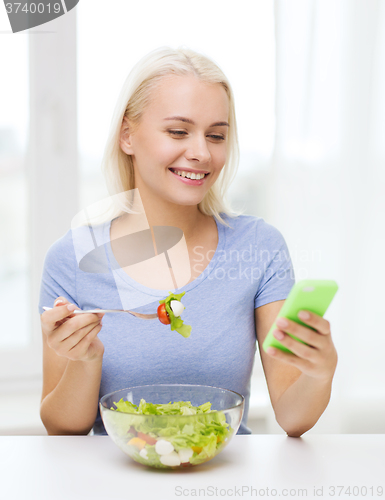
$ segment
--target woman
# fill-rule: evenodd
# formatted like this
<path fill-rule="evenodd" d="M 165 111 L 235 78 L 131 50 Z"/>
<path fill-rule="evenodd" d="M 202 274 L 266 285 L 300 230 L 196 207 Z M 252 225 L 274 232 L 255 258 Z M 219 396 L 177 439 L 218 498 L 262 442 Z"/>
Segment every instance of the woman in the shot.
<path fill-rule="evenodd" d="M 143 321 L 129 315 L 109 314 L 73 314 L 74 308 L 125 308 L 139 299 L 154 312 L 159 301 L 168 294 L 162 280 L 156 282 L 157 273 L 136 273 L 119 259 L 116 241 L 143 228 L 138 212 L 128 208 L 109 220 L 93 227 L 93 241 L 103 241 L 109 272 L 86 272 L 79 264 L 76 242 L 79 232 L 70 231 L 50 248 L 46 258 L 41 289 L 40 308 L 43 337 L 43 383 L 41 418 L 49 434 L 105 434 L 98 409 L 98 400 L 102 395 L 125 387 L 155 383 L 189 383 L 224 387 L 243 394 L 246 399 L 245 414 L 238 433 L 250 433 L 247 424 L 250 382 L 257 339 L 272 404 L 279 424 L 291 436 L 300 436 L 315 424 L 328 404 L 337 359 L 328 321 L 314 314 L 302 320 L 317 331 L 289 322 L 274 334 L 293 354 L 270 348 L 267 354 L 260 347 L 294 283 L 292 266 L 285 242 L 280 232 L 261 218 L 233 214 L 223 199 L 237 167 L 238 149 L 234 102 L 230 85 L 223 73 L 211 60 L 190 50 L 161 48 L 139 61 L 128 77 L 117 104 L 103 162 L 111 195 L 133 190 L 133 206 L 143 205 L 148 227 L 169 226 L 182 230 L 188 252 L 190 277 L 175 293 L 185 291 L 183 320 L 192 326 L 191 336 L 186 339 L 156 321 Z M 308 346 L 294 340 L 286 332 L 292 333 L 307 342 Z M 43 305 L 56 307 L 43 313 Z M 203 179 L 185 179 L 193 174 Z"/>

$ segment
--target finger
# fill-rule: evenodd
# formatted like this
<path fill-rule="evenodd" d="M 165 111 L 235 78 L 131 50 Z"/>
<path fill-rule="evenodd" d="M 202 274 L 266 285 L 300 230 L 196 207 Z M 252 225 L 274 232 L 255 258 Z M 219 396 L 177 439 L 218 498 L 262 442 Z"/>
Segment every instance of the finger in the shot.
<path fill-rule="evenodd" d="M 69 355 L 74 358 L 77 358 L 82 355 L 86 354 L 91 343 L 96 337 L 100 331 L 102 327 L 100 323 L 95 326 L 74 346 L 73 346 L 69 352 Z"/>
<path fill-rule="evenodd" d="M 53 308 L 44 312 L 41 316 L 41 320 L 44 325 L 50 329 L 54 329 L 56 323 L 73 314 L 74 309 L 80 309 L 75 304 L 67 303 L 62 304 L 60 303 Z"/>
<path fill-rule="evenodd" d="M 271 347 L 267 347 L 266 353 L 273 358 L 296 367 L 302 372 L 308 370 L 310 365 L 309 361 L 303 359 L 291 353 L 284 352 L 277 348 Z"/>
<path fill-rule="evenodd" d="M 310 328 L 299 324 L 286 318 L 278 318 L 275 323 L 279 330 L 291 334 L 305 342 L 310 345 L 317 348 L 321 348 L 324 343 L 324 337 L 317 332 Z"/>
<path fill-rule="evenodd" d="M 59 297 L 55 300 L 53 308 L 54 307 L 56 307 L 58 305 L 62 305 L 70 303 L 65 298 L 60 296 L 61 297 Z"/>
<path fill-rule="evenodd" d="M 76 332 L 91 325 L 95 326 L 95 325 L 100 323 L 101 320 L 98 318 L 96 314 L 83 314 L 79 315 L 75 315 L 64 323 L 53 332 L 55 335 L 55 342 L 62 342 L 68 338 Z"/>
<path fill-rule="evenodd" d="M 94 322 L 89 324 L 81 328 L 73 333 L 62 341 L 60 343 L 59 347 L 61 351 L 66 352 L 70 351 L 77 345 L 95 328 L 102 327 L 102 323 L 98 320 Z"/>
<path fill-rule="evenodd" d="M 103 318 L 105 313 L 93 313 L 96 314 L 99 319 L 102 319 Z M 99 309 L 101 308 L 96 308 Z"/>
<path fill-rule="evenodd" d="M 55 300 L 53 308 L 54 307 L 65 305 L 70 303 L 63 297 L 59 297 Z M 68 318 L 72 317 L 74 315 L 72 314 L 60 320 L 55 323 L 55 327 L 57 327 L 61 325 L 68 320 Z"/>
<path fill-rule="evenodd" d="M 319 351 L 313 347 L 307 345 L 297 340 L 293 339 L 290 335 L 285 333 L 280 330 L 274 330 L 273 335 L 280 343 L 291 351 L 295 355 L 301 358 L 314 362 L 315 359 Z"/>
<path fill-rule="evenodd" d="M 305 323 L 312 327 L 320 333 L 326 335 L 330 335 L 331 331 L 330 330 L 330 323 L 323 317 L 309 311 L 300 311 L 298 314 L 299 319 Z"/>
<path fill-rule="evenodd" d="M 98 320 L 96 321 L 80 327 L 75 330 L 73 328 L 69 329 L 67 324 L 63 324 L 62 327 L 55 330 L 48 335 L 47 342 L 50 348 L 54 349 L 56 353 L 62 356 L 67 356 L 68 352 L 75 345 L 90 331 L 96 326 L 102 325 L 100 324 L 102 323 Z"/>

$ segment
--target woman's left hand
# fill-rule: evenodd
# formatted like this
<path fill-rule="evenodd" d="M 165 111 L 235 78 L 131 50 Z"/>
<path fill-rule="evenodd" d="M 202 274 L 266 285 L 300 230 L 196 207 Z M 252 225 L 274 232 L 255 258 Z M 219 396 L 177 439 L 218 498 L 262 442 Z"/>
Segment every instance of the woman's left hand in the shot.
<path fill-rule="evenodd" d="M 320 316 L 308 311 L 302 311 L 298 314 L 300 320 L 316 330 L 304 326 L 285 318 L 279 318 L 276 322 L 277 328 L 273 334 L 275 338 L 293 353 L 284 352 L 279 349 L 271 347 L 267 348 L 267 353 L 273 357 L 296 367 L 303 373 L 310 377 L 320 380 L 331 381 L 335 371 L 337 363 L 337 353 L 331 337 L 330 324 L 327 320 Z M 288 333 L 306 342 L 306 345 L 292 338 Z M 307 313 L 309 317 L 301 316 L 302 312 Z"/>

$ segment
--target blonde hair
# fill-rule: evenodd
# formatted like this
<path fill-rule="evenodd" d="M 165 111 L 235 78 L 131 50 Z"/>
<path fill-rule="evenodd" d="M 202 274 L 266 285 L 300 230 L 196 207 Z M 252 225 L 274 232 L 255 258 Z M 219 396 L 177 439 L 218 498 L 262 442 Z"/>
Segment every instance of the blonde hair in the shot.
<path fill-rule="evenodd" d="M 199 210 L 204 214 L 216 217 L 220 223 L 228 225 L 219 214 L 223 213 L 233 218 L 240 214 L 232 210 L 226 198 L 226 193 L 237 171 L 239 160 L 239 150 L 233 93 L 230 84 L 221 69 L 209 58 L 190 49 L 181 47 L 175 50 L 169 47 L 160 47 L 143 57 L 133 68 L 127 78 L 119 95 L 110 126 L 110 130 L 102 161 L 102 168 L 110 195 L 115 195 L 124 191 L 134 190 L 134 173 L 132 157 L 123 152 L 120 146 L 120 137 L 122 123 L 125 117 L 132 122 L 134 126 L 138 124 L 145 108 L 149 102 L 151 89 L 164 77 L 168 75 L 193 75 L 204 82 L 221 84 L 227 93 L 229 101 L 229 128 L 227 144 L 227 155 L 226 162 L 217 180 L 198 205 Z M 130 207 L 125 206 L 125 212 L 134 213 Z"/>

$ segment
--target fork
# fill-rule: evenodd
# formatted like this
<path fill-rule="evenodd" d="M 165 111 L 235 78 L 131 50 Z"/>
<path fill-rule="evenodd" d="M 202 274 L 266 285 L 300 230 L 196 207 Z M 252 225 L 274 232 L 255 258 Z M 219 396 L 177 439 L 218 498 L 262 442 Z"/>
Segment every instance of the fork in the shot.
<path fill-rule="evenodd" d="M 141 319 L 148 320 L 150 320 L 158 318 L 158 315 L 156 313 L 152 314 L 145 314 L 134 312 L 129 310 L 109 309 L 99 309 L 83 310 L 79 309 L 73 311 L 73 314 L 96 313 L 128 313 Z M 49 307 L 43 306 L 44 311 L 50 310 L 53 308 Z"/>

